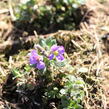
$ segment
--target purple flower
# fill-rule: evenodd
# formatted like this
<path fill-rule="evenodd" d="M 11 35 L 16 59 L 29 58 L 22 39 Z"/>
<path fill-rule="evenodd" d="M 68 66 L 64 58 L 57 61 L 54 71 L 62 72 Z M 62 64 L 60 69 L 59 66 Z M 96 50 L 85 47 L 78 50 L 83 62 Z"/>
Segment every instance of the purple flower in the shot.
<path fill-rule="evenodd" d="M 64 60 L 64 56 L 63 55 L 65 51 L 64 47 L 62 46 L 53 45 L 51 48 L 51 52 L 49 56 L 50 61 L 51 60 L 56 57 L 56 59 L 60 61 Z"/>
<path fill-rule="evenodd" d="M 36 65 L 34 66 L 40 70 L 45 68 L 45 63 L 44 63 L 42 58 L 40 58 L 42 57 L 38 55 L 36 51 L 37 50 L 32 50 L 34 51 L 31 51 L 29 60 L 30 64 Z"/>

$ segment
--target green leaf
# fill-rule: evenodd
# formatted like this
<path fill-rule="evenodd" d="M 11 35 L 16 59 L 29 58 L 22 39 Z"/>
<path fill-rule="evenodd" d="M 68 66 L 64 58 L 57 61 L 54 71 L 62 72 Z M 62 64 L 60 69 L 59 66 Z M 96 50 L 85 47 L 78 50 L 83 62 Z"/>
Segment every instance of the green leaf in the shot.
<path fill-rule="evenodd" d="M 39 44 L 44 48 L 49 49 L 52 47 L 50 46 L 56 45 L 56 39 L 51 38 L 53 37 L 49 37 L 46 39 L 42 39 L 42 37 L 39 41 Z"/>
<path fill-rule="evenodd" d="M 64 67 L 66 65 L 64 61 L 61 62 L 57 61 L 55 62 L 54 62 L 56 66 L 60 67 Z"/>
<path fill-rule="evenodd" d="M 50 47 L 56 44 L 56 39 L 51 38 L 53 37 L 48 37 L 46 40 L 46 44 Z"/>
<path fill-rule="evenodd" d="M 30 65 L 27 65 L 23 68 L 28 72 L 32 69 L 31 68 Z"/>
<path fill-rule="evenodd" d="M 39 43 L 42 47 L 46 47 L 47 46 L 46 41 L 46 40 L 41 38 L 39 41 Z"/>
<path fill-rule="evenodd" d="M 14 69 L 12 72 L 12 74 L 16 77 L 14 78 L 21 77 L 22 76 L 19 71 L 20 70 Z"/>

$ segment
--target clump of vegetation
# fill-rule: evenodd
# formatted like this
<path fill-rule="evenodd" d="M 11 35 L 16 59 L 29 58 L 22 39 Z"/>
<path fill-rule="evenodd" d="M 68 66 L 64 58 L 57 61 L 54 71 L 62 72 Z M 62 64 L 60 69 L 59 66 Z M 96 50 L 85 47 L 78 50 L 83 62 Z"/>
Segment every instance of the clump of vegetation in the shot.
<path fill-rule="evenodd" d="M 18 28 L 19 26 L 20 28 L 23 23 L 23 25 L 26 24 L 25 30 L 31 31 L 31 26 L 32 28 L 32 30 L 36 30 L 37 32 L 42 34 L 55 31 L 59 29 L 65 29 L 70 30 L 74 29 L 75 25 L 77 25 L 77 23 L 79 23 L 80 18 L 76 16 L 78 16 L 78 14 L 76 12 L 77 8 L 85 3 L 85 0 L 46 0 L 44 4 L 38 4 L 37 1 L 33 0 L 28 0 L 27 2 L 21 3 L 15 8 L 15 12 L 17 23 Z"/>
<path fill-rule="evenodd" d="M 60 109 L 81 109 L 83 108 L 83 104 L 82 101 L 84 97 L 85 93 L 84 92 L 85 83 L 84 82 L 81 78 L 77 77 L 76 77 L 73 75 L 72 75 L 66 74 L 68 75 L 63 75 L 63 80 L 62 78 L 61 83 L 64 83 L 60 85 L 62 86 L 60 87 L 58 87 L 54 85 L 53 84 L 46 89 L 45 95 L 47 95 L 44 97 L 48 97 L 45 99 L 52 100 L 51 102 L 53 102 L 53 100 L 58 99 L 59 104 L 58 105 L 57 107 Z"/>
<path fill-rule="evenodd" d="M 30 66 L 28 65 L 25 66 L 22 71 L 21 71 L 17 69 L 13 70 L 12 73 L 14 77 L 14 79 L 17 79 L 17 88 L 16 92 L 21 94 L 22 93 L 27 90 L 34 91 L 37 86 L 37 90 L 39 86 L 42 92 L 40 96 L 40 97 L 42 100 L 45 107 L 44 108 L 47 106 L 53 107 L 53 106 L 58 108 L 61 109 L 82 109 L 83 107 L 83 103 L 82 101 L 84 97 L 85 93 L 84 89 L 85 85 L 84 81 L 79 77 L 77 77 L 73 74 L 74 70 L 72 66 L 71 67 L 70 62 L 65 56 L 65 51 L 63 46 L 58 46 L 55 39 L 49 38 L 45 39 L 41 39 L 39 40 L 39 44 L 35 45 L 35 49 L 30 52 L 29 55 L 29 60 Z M 40 84 L 39 85 L 36 82 L 36 80 L 38 80 Z M 68 74 L 67 72 L 72 72 L 72 74 Z M 54 105 L 50 105 L 52 104 L 53 101 L 54 103 Z M 40 79 L 42 82 L 40 83 Z M 34 99 L 34 98 L 35 97 L 31 98 Z"/>

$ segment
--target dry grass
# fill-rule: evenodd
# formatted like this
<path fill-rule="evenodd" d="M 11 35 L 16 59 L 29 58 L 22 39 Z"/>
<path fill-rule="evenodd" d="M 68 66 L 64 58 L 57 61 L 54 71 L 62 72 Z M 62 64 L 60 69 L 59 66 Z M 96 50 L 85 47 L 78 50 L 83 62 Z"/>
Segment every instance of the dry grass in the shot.
<path fill-rule="evenodd" d="M 89 9 L 86 13 L 82 20 L 83 21 L 84 21 L 85 18 L 89 17 L 89 24 L 86 23 L 86 22 L 81 22 L 81 29 L 77 31 L 59 31 L 53 34 L 49 34 L 44 36 L 45 37 L 52 36 L 56 38 L 59 44 L 61 44 L 65 46 L 67 52 L 69 57 L 70 57 L 72 66 L 76 69 L 77 73 L 77 75 L 82 77 L 86 83 L 87 84 L 85 88 L 84 89 L 86 93 L 86 96 L 84 101 L 84 105 L 85 109 L 108 109 L 109 101 L 109 84 L 108 86 L 109 80 L 109 57 L 107 52 L 108 46 L 104 46 L 103 42 L 101 38 L 103 35 L 108 33 L 109 29 L 109 17 L 108 13 L 109 9 L 108 6 L 100 4 L 96 1 L 95 0 L 92 0 L 88 1 L 87 6 Z M 21 51 L 20 53 L 13 56 L 10 56 L 9 61 L 5 59 L 3 54 L 0 54 L 0 83 L 2 84 L 6 81 L 6 77 L 13 67 L 19 67 L 19 68 L 25 64 L 27 64 L 27 57 L 25 57 L 29 51 Z M 0 38 L 1 42 L 5 42 L 5 36 L 7 36 L 8 32 L 11 31 L 12 27 L 10 16 L 6 17 L 8 15 L 7 14 L 3 12 L 4 13 L 0 13 L 0 23 Z M 80 71 L 81 68 L 84 68 L 84 71 Z M 6 7 L 4 10 L 7 9 Z M 1 25 L 6 25 L 4 26 Z"/>

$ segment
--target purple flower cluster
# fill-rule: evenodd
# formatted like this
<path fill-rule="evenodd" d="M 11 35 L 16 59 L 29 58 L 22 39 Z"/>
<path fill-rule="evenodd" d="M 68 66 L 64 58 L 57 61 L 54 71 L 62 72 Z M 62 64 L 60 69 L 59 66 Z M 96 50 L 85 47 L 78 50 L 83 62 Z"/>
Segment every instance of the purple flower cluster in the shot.
<path fill-rule="evenodd" d="M 51 60 L 55 58 L 60 61 L 64 60 L 64 56 L 63 55 L 65 51 L 64 47 L 62 46 L 53 45 L 51 48 L 50 52 L 51 50 L 51 52 L 49 56 L 50 61 Z"/>
<path fill-rule="evenodd" d="M 64 60 L 64 56 L 63 55 L 65 51 L 64 47 L 62 46 L 53 45 L 50 50 L 50 53 L 48 58 L 51 60 L 55 59 L 55 58 L 59 61 L 60 61 Z M 34 51 L 31 51 L 29 60 L 30 64 L 35 65 L 36 68 L 40 70 L 45 68 L 45 63 L 44 63 L 42 58 L 40 58 L 42 57 L 38 55 L 36 51 L 37 50 L 32 50 Z"/>
<path fill-rule="evenodd" d="M 36 65 L 34 66 L 40 70 L 45 68 L 45 63 L 44 63 L 42 58 L 40 58 L 42 57 L 38 55 L 36 51 L 37 50 L 32 50 L 34 51 L 31 51 L 29 60 L 30 62 L 30 64 Z"/>

